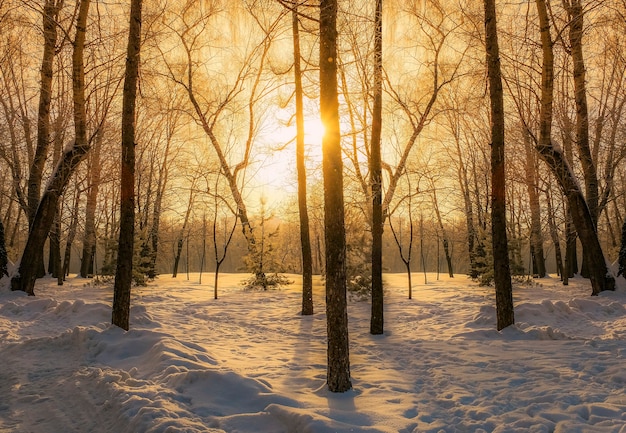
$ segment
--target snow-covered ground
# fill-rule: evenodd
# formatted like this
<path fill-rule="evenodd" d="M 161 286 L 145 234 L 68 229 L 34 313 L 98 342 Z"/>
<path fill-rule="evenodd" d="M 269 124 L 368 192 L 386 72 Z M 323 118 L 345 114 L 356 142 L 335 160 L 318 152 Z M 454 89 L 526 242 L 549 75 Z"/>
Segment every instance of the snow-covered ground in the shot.
<path fill-rule="evenodd" d="M 369 302 L 352 299 L 349 304 L 352 391 L 332 395 L 325 387 L 326 363 L 324 296 L 322 284 L 316 279 L 314 316 L 299 316 L 301 298 L 298 275 L 291 286 L 266 292 L 242 290 L 242 275 L 231 274 L 222 276 L 219 300 L 212 299 L 212 275 L 205 274 L 201 285 L 196 274 L 189 279 L 162 276 L 148 286 L 134 289 L 129 333 L 110 325 L 112 285 L 93 285 L 90 280 L 73 277 L 60 287 L 51 278 L 37 281 L 35 297 L 0 289 L 0 433 L 196 432 L 295 433 L 362 432 L 626 432 L 626 289 L 592 298 L 588 281 L 577 278 L 564 288 L 556 278 L 545 278 L 530 284 L 515 284 L 516 326 L 496 332 L 493 288 L 483 288 L 461 275 L 451 279 L 430 274 L 426 285 L 421 274 L 414 274 L 413 300 L 408 300 L 405 274 L 386 275 L 385 336 L 369 335 Z"/>

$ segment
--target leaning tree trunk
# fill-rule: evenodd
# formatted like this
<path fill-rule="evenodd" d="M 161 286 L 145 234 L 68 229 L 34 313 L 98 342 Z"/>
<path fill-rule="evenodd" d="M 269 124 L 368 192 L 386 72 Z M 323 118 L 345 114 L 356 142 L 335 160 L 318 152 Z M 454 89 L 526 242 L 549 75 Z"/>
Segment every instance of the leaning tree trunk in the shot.
<path fill-rule="evenodd" d="M 122 121 L 122 144 L 120 210 L 120 227 L 118 256 L 114 288 L 114 295 L 112 313 L 112 324 L 126 330 L 129 330 L 130 308 L 130 300 L 132 277 L 132 268 L 134 245 L 134 221 L 135 201 L 134 194 L 135 172 L 135 109 L 138 75 L 139 71 L 142 9 L 142 0 L 131 0 L 130 20 L 123 94 Z"/>
<path fill-rule="evenodd" d="M 494 280 L 496 295 L 496 301 L 497 329 L 500 330 L 514 324 L 514 315 L 512 289 L 508 251 L 506 221 L 505 172 L 504 148 L 505 144 L 505 127 L 503 95 L 498 42 L 495 4 L 495 0 L 484 0 L 485 14 L 485 27 L 486 51 L 491 109 L 491 162 L 492 202 L 492 237 L 494 272 Z"/>
<path fill-rule="evenodd" d="M 302 264 L 302 315 L 312 315 L 314 311 L 313 306 L 312 273 L 312 256 L 308 210 L 307 205 L 307 189 L 305 156 L 303 96 L 299 28 L 299 21 L 297 7 L 294 3 L 294 8 L 292 12 L 292 22 L 294 53 L 294 70 L 296 114 L 296 161 L 298 185 L 298 203 L 300 226 L 300 233 Z"/>
<path fill-rule="evenodd" d="M 11 285 L 13 290 L 21 290 L 33 296 L 38 265 L 43 261 L 43 248 L 50 229 L 55 217 L 59 199 L 69 180 L 78 165 L 84 158 L 89 149 L 86 133 L 85 89 L 83 56 L 87 18 L 90 0 L 81 0 L 77 20 L 72 61 L 72 73 L 75 139 L 73 146 L 65 152 L 58 164 L 52 177 L 42 197 L 33 220 L 26 245 L 24 249 L 17 274 L 12 278 Z M 25 256 L 29 260 L 24 260 Z"/>
<path fill-rule="evenodd" d="M 343 184 L 343 167 L 341 143 L 337 83 L 337 0 L 322 0 L 320 4 L 320 112 L 325 131 L 322 144 L 323 158 L 324 210 L 326 254 L 326 302 L 327 324 L 327 384 L 331 392 L 344 392 L 351 389 L 350 372 L 347 304 L 346 281 L 346 245 L 344 215 Z"/>
<path fill-rule="evenodd" d="M 384 306 L 382 272 L 382 249 L 383 227 L 382 184 L 381 141 L 382 119 L 382 78 L 383 73 L 382 66 L 382 0 L 376 0 L 375 20 L 374 55 L 374 86 L 373 90 L 374 96 L 372 118 L 372 128 L 370 162 L 370 180 L 372 199 L 372 299 L 371 311 L 370 333 L 374 335 L 382 335 L 384 328 Z"/>
<path fill-rule="evenodd" d="M 553 106 L 554 57 L 547 9 L 545 0 L 536 0 L 540 23 L 543 60 L 540 120 L 540 135 L 536 148 L 542 158 L 550 168 L 558 181 L 567 199 L 572 220 L 582 244 L 585 257 L 588 263 L 589 275 L 592 287 L 592 295 L 596 295 L 605 290 L 614 290 L 615 282 L 607 267 L 603 252 L 600 245 L 593 219 L 581 190 L 569 166 L 560 149 L 553 145 L 551 137 L 552 112 Z"/>

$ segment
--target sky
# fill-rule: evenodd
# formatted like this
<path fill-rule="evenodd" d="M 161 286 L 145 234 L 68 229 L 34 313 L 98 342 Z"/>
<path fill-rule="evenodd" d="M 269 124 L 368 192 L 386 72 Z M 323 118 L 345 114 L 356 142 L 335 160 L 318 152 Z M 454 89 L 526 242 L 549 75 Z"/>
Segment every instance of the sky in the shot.
<path fill-rule="evenodd" d="M 326 362 L 324 291 L 318 276 L 314 282 L 315 315 L 300 316 L 301 284 L 298 275 L 290 275 L 293 284 L 267 292 L 242 289 L 243 274 L 224 274 L 220 279 L 219 300 L 212 299 L 212 276 L 191 274 L 190 279 L 161 276 L 147 286 L 133 289 L 130 331 L 126 332 L 110 324 L 112 284 L 71 276 L 62 287 L 47 277 L 37 282 L 35 298 L 9 291 L 4 278 L 0 294 L 0 433 L 135 432 L 210 432 L 214 433 L 447 432 L 626 432 L 626 374 L 623 368 L 626 351 L 626 282 L 620 277 L 618 290 L 591 298 L 589 281 L 576 277 L 565 287 L 555 276 L 514 284 L 516 325 L 496 332 L 493 288 L 481 287 L 461 274 L 451 278 L 429 274 L 425 285 L 422 274 L 414 275 L 413 300 L 408 300 L 405 274 L 386 274 L 385 335 L 369 335 L 369 301 L 350 297 L 349 310 L 352 390 L 342 394 L 329 393 L 325 384 Z"/>

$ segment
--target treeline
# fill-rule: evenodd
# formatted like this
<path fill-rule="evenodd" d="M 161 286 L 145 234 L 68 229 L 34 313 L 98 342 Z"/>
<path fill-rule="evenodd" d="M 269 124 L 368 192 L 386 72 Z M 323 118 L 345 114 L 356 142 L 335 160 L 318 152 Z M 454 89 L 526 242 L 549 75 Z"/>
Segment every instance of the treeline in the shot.
<path fill-rule="evenodd" d="M 260 185 L 256 174 L 264 152 L 288 152 L 293 143 L 275 143 L 269 131 L 291 127 L 294 121 L 286 112 L 294 115 L 293 9 L 277 1 L 211 2 L 152 3 L 145 5 L 140 88 L 137 107 L 136 244 L 149 275 L 172 272 L 178 244 L 194 233 L 190 246 L 197 257 L 200 220 L 238 219 L 243 231 L 238 230 L 234 248 L 253 245 L 258 215 L 249 215 L 247 195 Z M 479 263 L 488 256 L 490 216 L 489 117 L 484 81 L 482 11 L 469 5 L 417 2 L 385 3 L 382 153 L 383 216 L 385 224 L 385 269 L 398 270 L 390 222 L 411 219 L 417 228 L 420 218 L 429 234 L 428 250 L 435 251 L 435 239 L 454 247 L 458 271 L 480 276 Z M 2 143 L 2 194 L 0 200 L 9 259 L 18 262 L 45 186 L 65 147 L 74 140 L 72 56 L 76 57 L 76 20 L 81 2 L 42 1 L 2 2 Z M 587 202 L 607 259 L 617 260 L 625 206 L 624 83 L 623 4 L 616 0 L 552 5 L 549 20 L 555 71 L 552 134 L 588 197 Z M 121 86 L 125 51 L 127 11 L 124 5 L 95 3 L 85 18 L 85 120 L 80 130 L 90 150 L 63 190 L 39 274 L 65 275 L 74 271 L 86 276 L 114 270 L 119 223 Z M 547 270 L 572 277 L 584 264 L 564 193 L 534 148 L 540 133 L 541 37 L 537 12 L 527 4 L 498 9 L 506 108 L 508 233 L 512 260 L 525 267 L 532 258 L 532 274 L 543 276 Z M 348 226 L 371 229 L 369 166 L 375 32 L 373 3 L 339 4 L 338 80 Z M 305 117 L 318 117 L 317 14 L 315 3 L 302 2 L 297 16 Z M 309 207 L 317 210 L 312 242 L 323 251 L 319 151 L 308 150 Z M 348 243 L 364 247 L 353 254 L 367 258 L 370 240 L 358 229 L 348 233 Z M 281 249 L 298 247 L 293 227 L 283 224 Z M 227 256 L 224 270 L 241 270 Z M 295 263 L 284 267 L 295 272 Z"/>

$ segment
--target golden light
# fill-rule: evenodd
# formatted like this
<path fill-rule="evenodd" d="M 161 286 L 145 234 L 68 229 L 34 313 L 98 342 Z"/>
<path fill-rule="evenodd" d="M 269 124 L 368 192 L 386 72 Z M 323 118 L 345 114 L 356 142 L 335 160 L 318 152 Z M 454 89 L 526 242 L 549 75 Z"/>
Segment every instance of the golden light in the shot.
<path fill-rule="evenodd" d="M 296 151 L 296 129 L 295 122 L 287 126 L 282 121 L 267 130 L 258 137 L 259 149 L 259 155 L 254 168 L 251 172 L 253 180 L 251 185 L 255 191 L 267 198 L 269 207 L 282 203 L 297 194 Z M 318 114 L 305 118 L 305 162 L 308 174 L 313 176 L 321 164 L 322 154 L 321 145 L 324 132 L 324 127 Z"/>

